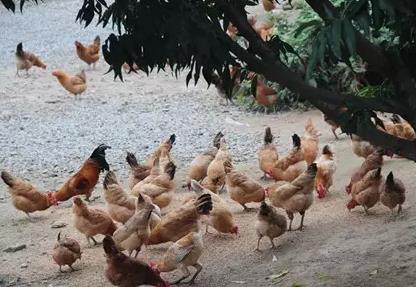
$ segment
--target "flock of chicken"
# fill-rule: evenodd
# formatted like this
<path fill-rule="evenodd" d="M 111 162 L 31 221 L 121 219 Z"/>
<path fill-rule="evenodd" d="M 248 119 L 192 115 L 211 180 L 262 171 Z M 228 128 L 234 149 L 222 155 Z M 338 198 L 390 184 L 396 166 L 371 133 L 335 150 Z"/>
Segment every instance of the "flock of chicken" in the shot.
<path fill-rule="evenodd" d="M 185 199 L 179 207 L 167 213 L 162 211 L 170 205 L 175 193 L 174 178 L 177 170 L 170 153 L 177 136 L 172 135 L 158 146 L 148 160 L 140 164 L 133 153 L 127 153 L 126 160 L 129 166 L 129 193 L 122 188 L 106 160 L 105 153 L 110 147 L 106 145 L 98 146 L 77 172 L 67 180 L 61 188 L 52 192 L 41 192 L 29 182 L 14 176 L 5 170 L 0 175 L 8 187 L 14 207 L 28 214 L 37 211 L 44 210 L 60 202 L 73 198 L 74 227 L 81 233 L 85 235 L 89 244 L 96 244 L 95 235 L 105 235 L 103 246 L 107 257 L 106 278 L 115 286 L 139 286 L 146 283 L 155 286 L 171 286 L 160 277 L 160 272 L 169 272 L 179 268 L 184 274 L 175 284 L 191 276 L 189 267 L 193 266 L 197 270 L 188 283 L 193 283 L 202 268 L 199 259 L 203 250 L 202 223 L 221 233 L 239 234 L 239 229 L 235 222 L 229 205 L 219 194 L 225 186 L 231 199 L 248 211 L 247 203 L 261 203 L 255 226 L 258 237 L 257 251 L 262 237 L 268 237 L 273 248 L 275 238 L 292 229 L 294 214 L 299 213 L 301 217 L 299 229 L 303 229 L 304 215 L 313 203 L 315 189 L 319 198 L 324 198 L 331 186 L 336 167 L 333 150 L 326 144 L 318 158 L 319 134 L 310 118 L 305 125 L 305 135 L 301 138 L 296 134 L 292 135 L 293 147 L 285 157 L 279 158 L 270 127 L 265 130 L 264 143 L 258 151 L 259 166 L 265 178 L 274 179 L 274 183 L 264 186 L 259 182 L 234 168 L 224 135 L 220 132 L 214 138 L 212 147 L 194 158 L 187 171 L 184 186 L 194 191 L 194 195 Z M 349 210 L 361 204 L 366 212 L 379 201 L 392 210 L 397 206 L 399 214 L 405 199 L 405 186 L 390 172 L 385 181 L 381 173 L 384 155 L 388 154 L 383 149 L 377 148 L 353 135 L 352 144 L 354 153 L 366 159 L 352 176 L 346 190 L 352 196 L 347 205 Z M 60 267 L 67 265 L 72 269 L 72 264 L 81 257 L 81 248 L 77 241 L 68 237 L 62 238 L 59 233 L 52 257 Z M 136 258 L 143 244 L 147 246 L 174 241 L 159 262 L 148 264 Z M 79 196 L 83 194 L 88 202 L 101 173 L 107 171 L 103 183 L 107 211 L 87 206 Z M 404 130 L 402 118 L 399 125 L 392 121 L 390 127 L 398 133 Z M 286 216 L 278 212 L 275 207 L 285 210 L 290 221 L 288 226 Z M 121 251 L 128 251 L 128 256 Z"/>

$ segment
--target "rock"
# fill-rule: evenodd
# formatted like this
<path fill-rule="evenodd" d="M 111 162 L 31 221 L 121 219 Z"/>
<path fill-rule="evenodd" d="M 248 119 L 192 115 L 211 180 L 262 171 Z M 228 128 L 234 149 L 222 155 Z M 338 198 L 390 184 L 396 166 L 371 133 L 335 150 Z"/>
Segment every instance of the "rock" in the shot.
<path fill-rule="evenodd" d="M 28 264 L 26 263 L 24 263 L 20 265 L 20 268 L 23 269 L 28 268 Z"/>
<path fill-rule="evenodd" d="M 67 225 L 67 223 L 58 221 L 52 223 L 51 228 L 55 229 L 60 228 L 66 227 Z"/>
<path fill-rule="evenodd" d="M 3 250 L 3 252 L 9 253 L 13 253 L 21 250 L 26 248 L 26 244 L 19 244 L 21 245 L 17 245 L 10 247 L 9 247 Z"/>

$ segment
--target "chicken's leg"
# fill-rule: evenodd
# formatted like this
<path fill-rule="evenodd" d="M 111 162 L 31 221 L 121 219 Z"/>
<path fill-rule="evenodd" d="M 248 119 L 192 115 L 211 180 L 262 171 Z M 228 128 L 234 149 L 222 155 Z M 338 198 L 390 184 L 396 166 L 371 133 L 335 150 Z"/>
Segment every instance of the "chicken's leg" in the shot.
<path fill-rule="evenodd" d="M 241 204 L 241 205 L 244 209 L 245 212 L 249 212 L 254 209 L 252 208 L 248 208 L 245 204 Z"/>
<path fill-rule="evenodd" d="M 62 274 L 63 273 L 62 268 L 61 264 L 60 266 L 59 264 L 59 270 Z"/>
<path fill-rule="evenodd" d="M 331 129 L 334 135 L 336 140 L 338 140 L 339 139 L 336 133 L 336 129 L 333 128 Z"/>
<path fill-rule="evenodd" d="M 197 263 L 192 266 L 197 269 L 196 273 L 193 276 L 190 281 L 186 282 L 188 284 L 194 284 L 195 279 L 200 272 L 201 272 L 202 268 L 203 268 L 201 264 Z"/>
<path fill-rule="evenodd" d="M 402 205 L 399 205 L 397 214 L 399 215 L 402 211 Z"/>
<path fill-rule="evenodd" d="M 364 208 L 366 215 L 369 215 L 368 208 L 364 206 Z"/>
<path fill-rule="evenodd" d="M 181 269 L 184 275 L 179 279 L 173 283 L 172 283 L 173 285 L 178 284 L 182 281 L 187 278 L 191 275 L 187 267 L 185 266 L 184 265 Z"/>
<path fill-rule="evenodd" d="M 259 249 L 259 245 L 261 240 L 263 236 L 261 234 L 258 239 L 257 246 L 255 250 L 256 251 L 262 251 Z"/>
<path fill-rule="evenodd" d="M 304 218 L 306 211 L 299 212 L 301 215 L 301 222 L 299 227 L 298 230 L 302 231 L 304 226 L 303 221 L 304 223 Z"/>
<path fill-rule="evenodd" d="M 276 249 L 276 246 L 275 246 L 272 238 L 271 237 L 269 238 L 272 246 L 271 250 L 272 249 Z"/>
<path fill-rule="evenodd" d="M 74 272 L 76 270 L 71 266 L 73 265 L 69 265 L 69 266 L 71 270 L 71 272 Z"/>
<path fill-rule="evenodd" d="M 286 211 L 287 214 L 290 220 L 289 228 L 288 231 L 292 231 L 292 224 L 294 216 L 292 212 L 288 211 Z"/>

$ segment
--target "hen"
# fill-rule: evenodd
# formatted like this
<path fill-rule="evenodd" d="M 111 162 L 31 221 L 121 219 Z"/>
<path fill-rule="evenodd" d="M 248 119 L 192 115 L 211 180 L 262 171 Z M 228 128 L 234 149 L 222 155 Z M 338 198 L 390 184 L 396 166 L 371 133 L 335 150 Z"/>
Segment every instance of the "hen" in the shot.
<path fill-rule="evenodd" d="M 333 183 L 333 176 L 336 171 L 337 166 L 334 157 L 334 153 L 328 145 L 325 145 L 322 151 L 322 155 L 321 155 L 316 162 L 318 169 L 315 182 L 315 188 L 317 192 L 319 198 L 324 198 L 328 192 Z"/>
<path fill-rule="evenodd" d="M 354 134 L 351 135 L 352 146 L 353 152 L 359 157 L 367 158 L 368 156 L 374 152 L 376 148 L 368 142 L 363 140 L 358 136 Z"/>
<path fill-rule="evenodd" d="M 317 165 L 314 163 L 308 167 L 308 169 L 291 182 L 278 182 L 266 189 L 267 194 L 272 204 L 277 207 L 285 209 L 290 220 L 289 229 L 290 232 L 292 229 L 292 222 L 294 217 L 294 213 L 298 212 L 302 215 L 299 229 L 302 230 L 303 226 L 304 218 L 306 211 L 313 204 L 313 196 L 314 182 L 317 171 Z"/>
<path fill-rule="evenodd" d="M 147 264 L 139 260 L 128 257 L 117 249 L 115 244 L 111 236 L 106 236 L 103 241 L 103 246 L 106 256 L 107 264 L 105 270 L 105 277 L 115 286 L 127 287 L 147 285 L 162 287 L 170 287 L 170 284 L 164 281 L 157 272 L 156 272 Z"/>
<path fill-rule="evenodd" d="M 77 41 L 75 41 L 75 45 L 77 54 L 79 58 L 90 66 L 92 64 L 94 69 L 96 64 L 96 63 L 99 59 L 100 41 L 100 37 L 98 35 L 90 45 L 84 46 L 81 42 Z"/>
<path fill-rule="evenodd" d="M 301 144 L 303 153 L 304 154 L 304 158 L 307 164 L 308 165 L 312 164 L 316 159 L 318 154 L 319 137 L 319 133 L 316 129 L 311 119 L 309 118 L 305 126 L 305 133 L 303 137 L 302 138 Z"/>
<path fill-rule="evenodd" d="M 68 74 L 62 70 L 53 70 L 52 75 L 56 77 L 59 82 L 64 88 L 66 90 L 75 96 L 75 98 L 76 98 L 86 90 L 87 86 L 86 81 L 87 83 L 86 75 L 83 69 L 79 74 L 73 75 Z"/>
<path fill-rule="evenodd" d="M 74 270 L 72 266 L 75 261 L 81 258 L 81 251 L 79 243 L 75 240 L 71 238 L 66 237 L 61 240 L 61 233 L 59 232 L 57 237 L 57 241 L 54 247 L 52 256 L 54 260 L 59 266 L 59 269 L 62 273 L 62 266 L 68 265 L 73 272 Z"/>
<path fill-rule="evenodd" d="M 88 208 L 80 198 L 76 197 L 73 200 L 73 205 L 72 209 L 74 216 L 74 225 L 77 230 L 86 236 L 89 245 L 91 240 L 96 244 L 98 243 L 93 236 L 98 234 L 107 235 L 113 235 L 113 234 L 117 228 L 109 215 L 104 211 L 100 209 Z"/>
<path fill-rule="evenodd" d="M 150 174 L 152 167 L 145 165 L 143 165 L 139 164 L 134 154 L 129 152 L 127 152 L 126 160 L 129 165 L 129 169 L 128 178 L 129 188 L 132 189 L 138 183 L 150 175 Z"/>
<path fill-rule="evenodd" d="M 272 246 L 272 248 L 276 248 L 274 244 L 273 239 L 278 237 L 285 233 L 287 229 L 287 222 L 286 217 L 278 213 L 274 207 L 270 206 L 264 201 L 261 204 L 260 209 L 257 215 L 257 219 L 255 225 L 256 232 L 258 237 L 257 247 L 256 250 L 260 251 L 259 246 L 261 239 L 265 236 L 269 238 Z"/>
<path fill-rule="evenodd" d="M 213 161 L 209 165 L 207 171 L 207 179 L 202 182 L 203 186 L 206 187 L 215 193 L 215 190 L 211 189 L 203 183 L 209 182 L 213 184 L 210 185 L 221 187 L 218 189 L 221 190 L 225 183 L 225 177 L 226 175 L 224 169 L 224 162 L 228 160 L 228 161 L 232 161 L 224 138 L 221 138 L 220 143 L 220 147 Z"/>
<path fill-rule="evenodd" d="M 255 93 L 253 93 L 253 95 L 257 104 L 263 107 L 264 107 L 265 112 L 267 111 L 267 107 L 275 105 L 278 99 L 277 92 L 272 88 L 266 85 L 266 84 L 263 80 L 259 79 L 257 74 L 253 74 L 250 78 L 252 78 L 253 84 L 256 88 L 255 89 Z M 268 1 L 270 0 L 266 0 L 264 1 Z"/>
<path fill-rule="evenodd" d="M 40 60 L 40 58 L 33 54 L 25 51 L 24 52 L 22 42 L 17 45 L 15 56 L 16 56 L 16 66 L 17 68 L 16 75 L 19 75 L 19 70 L 26 70 L 26 74 L 31 67 L 35 66 L 44 69 L 46 69 L 46 65 Z"/>
<path fill-rule="evenodd" d="M 271 132 L 271 128 L 267 127 L 265 130 L 264 141 L 264 145 L 258 150 L 257 155 L 260 169 L 263 171 L 264 175 L 263 179 L 267 178 L 267 174 L 276 164 L 278 160 L 278 154 L 276 146 L 273 143 L 273 138 L 274 138 Z"/>
<path fill-rule="evenodd" d="M 169 138 L 161 143 L 158 147 L 147 160 L 146 159 L 145 165 L 149 167 L 153 167 L 155 163 L 155 161 L 159 160 L 162 154 L 164 154 L 168 157 L 170 162 L 170 152 L 176 140 L 176 135 L 172 134 Z M 164 163 L 160 162 L 161 166 Z"/>
<path fill-rule="evenodd" d="M 387 177 L 386 181 L 382 184 L 381 188 L 381 192 L 380 201 L 394 213 L 394 208 L 398 205 L 398 209 L 397 213 L 400 214 L 402 210 L 402 205 L 405 201 L 405 194 L 406 190 L 404 185 L 401 180 L 394 177 L 393 172 L 390 172 Z"/>

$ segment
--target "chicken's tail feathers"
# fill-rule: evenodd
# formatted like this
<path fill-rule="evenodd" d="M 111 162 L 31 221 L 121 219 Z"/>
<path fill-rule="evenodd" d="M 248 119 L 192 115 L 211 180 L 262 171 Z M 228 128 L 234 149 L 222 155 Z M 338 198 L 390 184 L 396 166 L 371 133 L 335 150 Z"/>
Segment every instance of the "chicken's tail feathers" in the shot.
<path fill-rule="evenodd" d="M 221 138 L 225 137 L 223 136 L 225 135 L 221 132 L 218 132 L 214 138 L 213 142 L 214 148 L 215 146 L 218 150 L 220 147 Z"/>
<path fill-rule="evenodd" d="M 271 132 L 271 128 L 270 127 L 266 127 L 265 132 L 264 138 L 264 142 L 265 144 L 269 144 L 272 143 L 273 139 L 273 136 Z"/>
<path fill-rule="evenodd" d="M 129 152 L 127 152 L 126 160 L 130 167 L 135 168 L 133 167 L 138 167 L 138 163 L 137 159 L 133 153 Z"/>
<path fill-rule="evenodd" d="M 97 43 L 99 46 L 100 42 L 100 37 L 101 36 L 97 35 L 94 40 L 94 43 Z"/>
<path fill-rule="evenodd" d="M 169 143 L 172 145 L 175 143 L 176 139 L 176 135 L 174 134 L 172 134 L 169 139 Z"/>
<path fill-rule="evenodd" d="M 198 197 L 197 201 L 196 202 L 196 207 L 198 214 L 204 215 L 208 215 L 212 209 L 213 207 L 212 199 L 210 194 L 206 193 Z"/>
<path fill-rule="evenodd" d="M 113 256 L 119 253 L 119 252 L 112 237 L 108 235 L 107 234 L 103 240 L 103 246 L 105 253 L 109 256 Z"/>
<path fill-rule="evenodd" d="M 103 183 L 104 189 L 107 189 L 109 185 L 114 184 L 118 184 L 117 178 L 114 172 L 112 171 L 108 171 L 104 179 Z"/>
<path fill-rule="evenodd" d="M 300 148 L 301 146 L 301 141 L 300 137 L 296 134 L 293 134 L 292 137 L 293 147 L 296 148 Z"/>
<path fill-rule="evenodd" d="M 1 173 L 1 177 L 6 184 L 10 187 L 13 187 L 14 183 L 15 185 L 15 180 L 16 178 L 12 175 L 6 171 L 2 171 Z"/>

